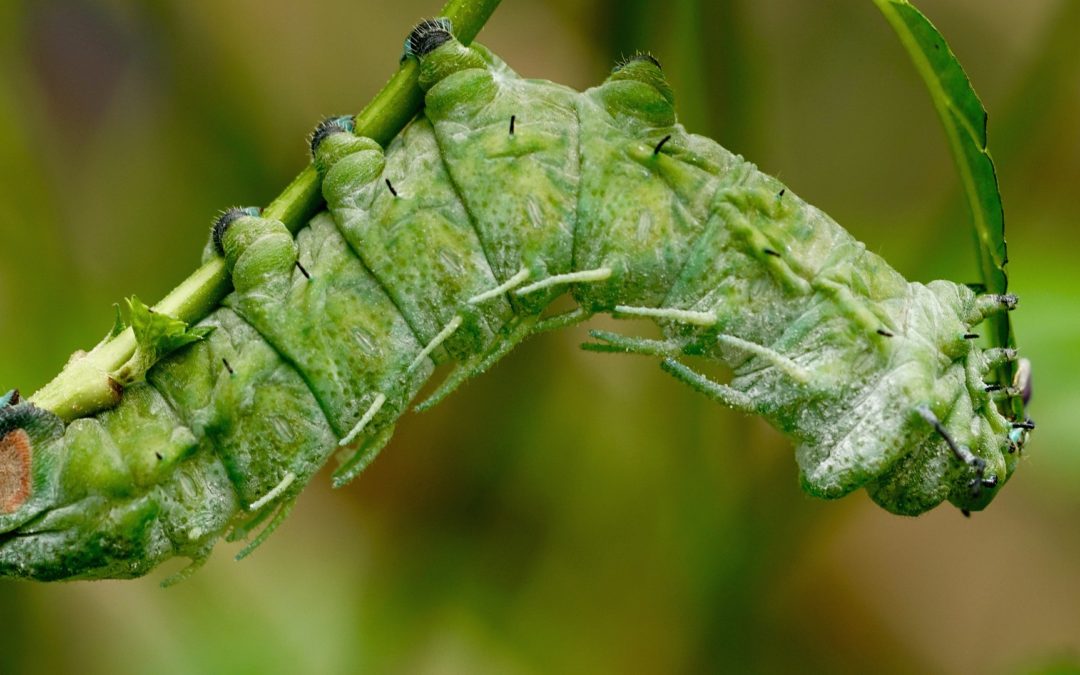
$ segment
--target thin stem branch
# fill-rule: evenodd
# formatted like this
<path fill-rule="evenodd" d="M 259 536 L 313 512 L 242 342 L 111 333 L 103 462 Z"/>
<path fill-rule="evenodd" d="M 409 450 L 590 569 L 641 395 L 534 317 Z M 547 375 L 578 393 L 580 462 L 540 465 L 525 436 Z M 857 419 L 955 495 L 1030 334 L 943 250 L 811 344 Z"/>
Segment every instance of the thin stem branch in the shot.
<path fill-rule="evenodd" d="M 135 352 L 136 342 L 133 331 L 128 328 L 82 357 L 74 360 L 51 382 L 29 399 L 38 406 L 52 411 L 67 421 L 94 413 L 115 402 L 114 386 L 109 375 L 125 364 Z M 423 95 L 418 85 L 417 63 L 411 59 L 404 62 L 392 78 L 356 118 L 356 134 L 371 137 L 385 147 L 417 113 L 423 103 Z M 233 288 L 223 259 L 216 258 L 207 262 L 154 306 L 153 310 L 193 324 L 206 317 Z M 264 211 L 265 217 L 279 219 L 295 234 L 323 205 L 320 179 L 314 167 L 309 164 Z M 501 0 L 449 0 L 439 15 L 450 19 L 456 36 L 465 45 L 473 40 L 499 4 Z"/>

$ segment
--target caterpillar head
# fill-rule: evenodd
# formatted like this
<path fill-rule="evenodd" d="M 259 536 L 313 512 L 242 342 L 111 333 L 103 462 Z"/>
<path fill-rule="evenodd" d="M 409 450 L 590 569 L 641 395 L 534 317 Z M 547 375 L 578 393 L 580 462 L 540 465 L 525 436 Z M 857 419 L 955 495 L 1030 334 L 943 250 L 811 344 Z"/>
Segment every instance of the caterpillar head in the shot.
<path fill-rule="evenodd" d="M 1034 425 L 1028 417 L 1018 418 L 1014 405 L 1030 399 L 1030 363 L 1011 348 L 983 349 L 976 345 L 977 332 L 957 332 L 957 327 L 969 331 L 993 311 L 1007 311 L 1016 305 L 1013 296 L 972 296 L 964 288 L 933 281 L 931 285 L 944 305 L 950 307 L 960 321 L 954 324 L 937 314 L 922 330 L 922 334 L 936 338 L 941 346 L 939 356 L 951 359 L 951 364 L 942 371 L 932 370 L 932 381 L 924 389 L 933 393 L 913 410 L 909 422 L 916 433 L 908 438 L 922 438 L 915 447 L 867 486 L 872 499 L 895 514 L 916 515 L 947 499 L 966 514 L 984 509 L 1014 473 Z M 1016 377 L 1009 386 L 987 382 L 1002 365 L 1016 361 Z"/>

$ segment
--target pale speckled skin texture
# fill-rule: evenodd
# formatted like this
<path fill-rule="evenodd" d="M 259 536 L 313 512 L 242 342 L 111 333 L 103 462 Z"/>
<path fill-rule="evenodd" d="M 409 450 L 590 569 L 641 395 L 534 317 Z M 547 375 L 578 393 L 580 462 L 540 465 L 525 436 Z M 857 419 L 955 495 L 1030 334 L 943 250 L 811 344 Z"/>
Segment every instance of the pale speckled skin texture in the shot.
<path fill-rule="evenodd" d="M 721 401 L 764 417 L 798 441 L 796 454 L 804 486 L 810 493 L 832 499 L 864 486 L 878 503 L 896 513 L 917 514 L 947 499 L 965 509 L 981 509 L 1012 473 L 1017 461 L 1006 421 L 982 387 L 992 357 L 962 337 L 992 308 L 963 285 L 909 283 L 827 217 L 743 159 L 677 125 L 670 88 L 649 59 L 630 60 L 602 85 L 581 94 L 550 82 L 523 80 L 482 47 L 465 48 L 452 39 L 421 58 L 421 83 L 427 92 L 425 113 L 386 149 L 341 129 L 324 137 L 315 154 L 328 207 L 294 238 L 279 222 L 249 215 L 237 217 L 219 241 L 236 289 L 202 325 L 215 328 L 208 338 L 166 357 L 110 411 L 68 424 L 25 403 L 0 408 L 0 437 L 23 428 L 33 445 L 29 497 L 0 521 L 0 574 L 39 579 L 133 577 L 176 555 L 200 562 L 223 533 L 245 536 L 262 523 L 272 530 L 311 477 L 346 439 L 341 482 L 353 477 L 374 457 L 437 362 L 457 362 L 464 376 L 480 372 L 535 328 L 552 299 L 569 291 L 586 314 L 656 311 L 666 342 L 606 337 L 620 351 L 661 354 L 670 372 Z M 734 372 L 726 385 L 711 383 L 669 359 L 686 354 L 721 361 Z M 970 487 L 980 474 L 956 455 L 926 419 L 935 414 L 953 439 L 980 459 L 997 486 Z M 546 278 L 585 272 L 589 279 L 544 285 Z"/>

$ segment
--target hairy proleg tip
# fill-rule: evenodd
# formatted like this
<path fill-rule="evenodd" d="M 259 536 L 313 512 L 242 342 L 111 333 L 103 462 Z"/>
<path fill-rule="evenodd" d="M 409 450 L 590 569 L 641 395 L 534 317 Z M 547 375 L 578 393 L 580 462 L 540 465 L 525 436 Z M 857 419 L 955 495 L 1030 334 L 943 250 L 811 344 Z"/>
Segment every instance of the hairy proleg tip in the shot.
<path fill-rule="evenodd" d="M 0 513 L 8 514 L 13 512 L 23 505 L 30 496 L 31 486 L 31 473 L 32 443 L 26 431 L 19 428 L 9 432 L 0 439 Z"/>
<path fill-rule="evenodd" d="M 617 72 L 630 65 L 637 62 L 649 62 L 657 68 L 663 70 L 661 63 L 655 56 L 648 52 L 638 51 L 631 55 L 620 59 L 613 68 L 613 72 Z"/>
<path fill-rule="evenodd" d="M 430 53 L 453 38 L 451 21 L 443 17 L 423 20 L 413 28 L 405 42 L 405 56 L 422 57 Z"/>
<path fill-rule="evenodd" d="M 324 140 L 331 135 L 338 133 L 353 133 L 355 129 L 355 122 L 353 116 L 335 116 L 325 118 L 320 122 L 312 133 L 309 142 L 310 152 L 314 159 L 319 147 Z"/>
<path fill-rule="evenodd" d="M 219 255 L 224 255 L 223 241 L 223 237 L 229 226 L 237 219 L 244 216 L 258 216 L 262 210 L 256 207 L 230 207 L 224 211 L 216 218 L 212 227 L 212 237 L 215 248 Z"/>

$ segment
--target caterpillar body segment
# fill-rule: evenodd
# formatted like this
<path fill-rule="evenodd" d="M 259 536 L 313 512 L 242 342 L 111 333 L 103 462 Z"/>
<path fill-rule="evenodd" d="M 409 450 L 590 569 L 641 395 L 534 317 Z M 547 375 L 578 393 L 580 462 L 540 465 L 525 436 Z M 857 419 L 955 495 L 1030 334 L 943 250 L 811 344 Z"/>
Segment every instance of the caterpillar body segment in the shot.
<path fill-rule="evenodd" d="M 431 122 L 440 155 L 446 167 L 453 188 L 460 197 L 481 240 L 488 263 L 500 285 L 518 278 L 518 286 L 571 272 L 577 220 L 581 140 L 579 136 L 577 92 L 552 82 L 522 79 L 484 48 L 467 48 L 452 40 L 421 61 L 421 86 L 426 88 L 425 115 Z M 566 289 L 551 287 L 547 292 L 513 295 L 510 302 L 531 312 L 539 312 Z"/>
<path fill-rule="evenodd" d="M 447 174 L 429 123 L 419 119 L 394 141 L 388 154 L 368 139 L 338 139 L 343 133 L 327 138 L 342 147 L 352 143 L 359 149 L 336 162 L 324 158 L 329 167 L 324 180 L 324 196 L 347 243 L 385 289 L 424 346 L 431 343 L 461 313 L 463 324 L 440 342 L 442 349 L 432 355 L 441 361 L 446 352 L 459 361 L 480 350 L 512 315 L 508 300 L 503 296 L 478 305 L 468 305 L 467 300 L 500 284 L 488 265 L 482 245 Z M 396 194 L 388 189 L 387 181 L 396 186 Z"/>
<path fill-rule="evenodd" d="M 673 96 L 655 60 L 634 59 L 617 68 L 607 82 L 582 94 L 579 99 L 582 143 L 582 180 L 575 251 L 575 269 L 612 269 L 611 278 L 601 284 L 576 288 L 575 300 L 591 311 L 610 311 L 615 305 L 660 306 L 683 266 L 690 248 L 706 229 L 711 196 L 726 181 L 737 177 L 738 172 L 730 170 L 742 161 L 713 142 L 687 133 L 675 120 Z"/>
<path fill-rule="evenodd" d="M 762 416 L 796 440 L 801 482 L 811 494 L 834 499 L 861 487 L 889 511 L 915 515 L 947 499 L 966 511 L 983 508 L 1014 471 L 1031 424 L 1002 417 L 992 397 L 1026 391 L 1027 379 L 997 393 L 982 381 L 995 365 L 1018 358 L 1015 350 L 981 350 L 968 336 L 987 313 L 1012 309 L 1014 298 L 983 296 L 952 282 L 909 283 L 824 214 L 713 141 L 687 133 L 674 119 L 674 97 L 655 58 L 638 56 L 620 65 L 606 82 L 581 94 L 552 83 L 522 79 L 486 49 L 458 44 L 444 22 L 429 22 L 410 38 L 406 52 L 419 60 L 426 111 L 385 148 L 354 133 L 350 118 L 331 118 L 312 134 L 312 152 L 328 208 L 293 237 L 283 224 L 252 209 L 230 210 L 215 224 L 206 255 L 222 257 L 235 289 L 196 329 L 201 340 L 175 350 L 139 377 L 115 381 L 118 406 L 68 424 L 12 394 L 0 398 L 0 575 L 42 579 L 137 577 L 173 555 L 201 562 L 219 537 L 254 538 L 243 556 L 277 527 L 314 473 L 334 454 L 342 460 L 333 482 L 341 486 L 368 465 L 392 435 L 394 426 L 439 363 L 454 367 L 423 408 L 490 366 L 530 334 L 581 321 L 599 312 L 655 320 L 664 334 L 658 341 L 596 330 L 587 348 L 657 357 L 666 372 L 727 406 Z M 734 372 L 729 382 L 714 382 L 679 359 L 686 354 L 723 362 Z M 554 318 L 543 314 L 553 299 L 568 292 L 580 307 Z M 184 333 L 164 316 L 147 322 Z"/>

